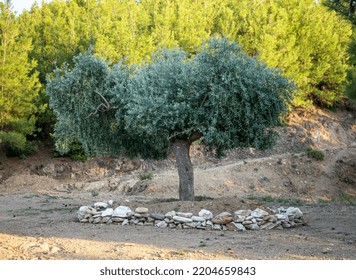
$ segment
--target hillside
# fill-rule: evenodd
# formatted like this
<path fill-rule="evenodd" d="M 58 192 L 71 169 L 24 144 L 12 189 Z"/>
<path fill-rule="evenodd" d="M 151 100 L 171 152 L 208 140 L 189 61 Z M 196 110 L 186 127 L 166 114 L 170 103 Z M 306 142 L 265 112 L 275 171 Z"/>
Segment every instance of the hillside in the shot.
<path fill-rule="evenodd" d="M 260 151 L 250 149 L 229 151 L 223 159 L 216 159 L 212 152 L 197 144 L 190 150 L 194 166 L 197 202 L 178 202 L 178 180 L 173 157 L 163 161 L 143 161 L 139 159 L 114 158 L 93 158 L 84 163 L 71 161 L 67 158 L 52 158 L 49 149 L 44 149 L 35 155 L 23 160 L 12 158 L 2 159 L 0 163 L 0 210 L 4 215 L 0 216 L 1 229 L 0 238 L 0 259 L 116 259 L 237 259 L 241 258 L 272 259 L 355 259 L 356 225 L 355 221 L 356 187 L 356 113 L 350 104 L 345 103 L 335 112 L 314 109 L 293 111 L 288 118 L 288 125 L 278 128 L 280 136 L 274 150 Z M 142 205 L 153 211 L 165 213 L 173 209 L 196 212 L 203 208 L 211 210 L 215 213 L 260 207 L 297 205 L 302 210 L 308 220 L 308 227 L 279 231 L 250 231 L 246 233 L 160 229 L 81 224 L 76 221 L 76 211 L 80 206 L 109 200 L 134 208 Z M 315 160 L 304 151 L 309 146 L 324 153 L 324 160 Z M 140 180 L 139 176 L 145 173 L 152 173 L 152 180 Z"/>

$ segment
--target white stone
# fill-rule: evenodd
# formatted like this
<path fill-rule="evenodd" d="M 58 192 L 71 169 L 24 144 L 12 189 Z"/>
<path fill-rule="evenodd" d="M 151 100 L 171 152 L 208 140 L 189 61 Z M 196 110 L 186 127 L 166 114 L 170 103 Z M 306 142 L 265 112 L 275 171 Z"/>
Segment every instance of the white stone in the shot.
<path fill-rule="evenodd" d="M 222 228 L 220 224 L 214 224 L 213 226 L 213 230 L 221 230 Z"/>
<path fill-rule="evenodd" d="M 96 202 L 95 204 L 94 202 L 94 207 L 97 208 L 106 208 L 110 205 L 108 203 L 104 202 Z"/>
<path fill-rule="evenodd" d="M 255 218 L 262 218 L 264 216 L 269 215 L 269 213 L 259 208 L 257 208 L 251 212 L 251 216 L 253 216 Z"/>
<path fill-rule="evenodd" d="M 240 215 L 234 214 L 234 216 L 233 221 L 237 223 L 243 222 L 244 221 L 246 217 L 242 215 Z"/>
<path fill-rule="evenodd" d="M 275 215 L 278 220 L 281 220 L 288 221 L 288 215 L 284 214 L 277 214 Z"/>
<path fill-rule="evenodd" d="M 129 221 L 130 220 L 126 219 L 122 222 L 122 225 L 129 225 Z"/>
<path fill-rule="evenodd" d="M 100 215 L 103 217 L 112 216 L 113 212 L 114 212 L 113 208 L 108 208 Z"/>
<path fill-rule="evenodd" d="M 212 219 L 213 217 L 213 213 L 211 211 L 204 209 L 202 209 L 199 213 L 198 215 L 203 218 L 207 220 Z"/>
<path fill-rule="evenodd" d="M 178 216 L 174 216 L 173 219 L 174 220 L 180 223 L 189 223 L 194 221 L 192 219 Z"/>
<path fill-rule="evenodd" d="M 290 208 L 287 208 L 286 213 L 289 217 L 289 215 L 293 215 L 296 219 L 297 217 L 297 219 L 302 217 L 303 215 L 303 214 L 299 208 L 292 207 L 288 207 Z"/>
<path fill-rule="evenodd" d="M 85 214 L 87 209 L 90 207 L 86 206 L 81 206 L 78 211 L 78 213 L 80 213 Z"/>
<path fill-rule="evenodd" d="M 164 221 L 158 221 L 156 224 L 157 227 L 164 228 L 168 226 L 168 224 Z"/>
<path fill-rule="evenodd" d="M 113 212 L 112 217 L 116 217 L 125 218 L 133 214 L 133 211 L 128 207 L 124 206 L 120 206 L 116 208 L 115 209 Z"/>
<path fill-rule="evenodd" d="M 165 217 L 171 219 L 175 216 L 177 216 L 175 211 L 169 211 L 171 212 L 167 212 L 165 215 Z"/>
<path fill-rule="evenodd" d="M 195 222 L 205 222 L 205 219 L 203 217 L 197 216 L 192 216 L 191 219 Z"/>
<path fill-rule="evenodd" d="M 106 203 L 110 206 L 112 206 L 114 202 L 113 200 L 110 200 Z"/>

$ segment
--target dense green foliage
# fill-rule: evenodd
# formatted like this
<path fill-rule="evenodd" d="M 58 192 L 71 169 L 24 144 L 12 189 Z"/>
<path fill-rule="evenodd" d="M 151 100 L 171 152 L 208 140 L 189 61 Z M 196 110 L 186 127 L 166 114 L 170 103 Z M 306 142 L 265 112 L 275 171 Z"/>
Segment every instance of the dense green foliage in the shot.
<path fill-rule="evenodd" d="M 192 54 L 200 43 L 215 34 L 220 34 L 238 42 L 249 55 L 257 55 L 270 66 L 283 69 L 286 76 L 293 79 L 300 90 L 296 96 L 295 105 L 307 105 L 315 101 L 318 105 L 328 106 L 337 101 L 342 94 L 342 86 L 345 80 L 348 59 L 347 46 L 351 32 L 350 25 L 324 6 L 320 4 L 316 5 L 314 0 L 290 0 L 286 1 L 264 0 L 193 0 L 143 0 L 138 2 L 134 0 L 119 1 L 115 0 L 74 0 L 66 1 L 56 0 L 50 3 L 43 3 L 41 8 L 36 6 L 29 12 L 22 14 L 20 18 L 26 25 L 27 33 L 31 33 L 34 43 L 32 57 L 38 61 L 38 69 L 42 83 L 47 74 L 64 62 L 72 63 L 71 58 L 87 49 L 92 44 L 94 53 L 108 61 L 116 62 L 125 57 L 127 64 L 140 63 L 161 47 L 179 47 Z"/>
<path fill-rule="evenodd" d="M 270 67 L 282 69 L 285 76 L 293 80 L 299 89 L 293 102 L 294 106 L 306 106 L 313 103 L 322 106 L 332 105 L 342 96 L 349 65 L 349 56 L 347 52 L 351 31 L 350 16 L 342 17 L 321 3 L 327 4 L 343 14 L 347 13 L 347 0 L 333 1 L 323 0 L 317 5 L 314 0 L 289 0 L 285 1 L 267 0 L 125 0 L 55 0 L 33 5 L 30 11 L 26 11 L 17 16 L 10 10 L 11 0 L 1 0 L 2 7 L 1 14 L 2 28 L 6 25 L 13 38 L 8 48 L 12 48 L 16 62 L 6 57 L 6 65 L 2 63 L 3 80 L 11 80 L 8 69 L 18 72 L 17 76 L 29 80 L 21 82 L 22 89 L 17 88 L 13 96 L 22 96 L 21 106 L 16 105 L 9 87 L 0 102 L 2 116 L 6 115 L 6 125 L 3 116 L 0 131 L 2 141 L 12 142 L 16 146 L 25 144 L 27 135 L 33 134 L 35 126 L 45 134 L 50 134 L 55 118 L 47 106 L 48 98 L 45 94 L 46 76 L 65 63 L 71 67 L 75 64 L 73 57 L 91 49 L 93 54 L 113 64 L 121 60 L 123 65 L 138 65 L 151 59 L 150 54 L 164 47 L 169 49 L 179 47 L 189 56 L 195 54 L 198 45 L 215 34 L 219 34 L 237 42 L 251 56 L 256 56 Z M 355 72 L 353 67 L 349 72 L 349 81 L 346 91 L 353 94 Z M 123 69 L 127 76 L 133 70 Z M 71 138 L 66 140 L 63 134 L 63 141 L 72 142 Z M 0 58 L 3 62 L 3 51 Z M 101 99 L 100 95 L 96 94 L 97 98 Z"/>
<path fill-rule="evenodd" d="M 273 132 L 265 129 L 278 125 L 282 113 L 286 111 L 285 103 L 290 101 L 295 88 L 283 77 L 279 71 L 267 68 L 265 64 L 244 54 L 239 46 L 224 39 L 214 38 L 203 44 L 194 57 L 190 58 L 188 53 L 180 49 L 160 50 L 154 54 L 149 62 L 132 69 L 125 67 L 120 63 L 110 67 L 100 59 L 92 55 L 81 55 L 76 57 L 74 69 L 66 68 L 57 71 L 54 78 L 49 81 L 46 92 L 50 97 L 50 104 L 57 117 L 56 130 L 57 148 L 64 152 L 68 150 L 69 144 L 78 139 L 88 153 L 117 155 L 124 151 L 128 155 L 154 158 L 166 156 L 170 144 L 176 140 L 192 141 L 201 138 L 206 145 L 221 150 L 236 147 L 247 147 L 266 148 L 273 143 Z"/>
<path fill-rule="evenodd" d="M 11 10 L 11 4 L 8 0 L 0 4 L 0 145 L 5 145 L 8 151 L 14 154 L 21 155 L 25 154 L 29 149 L 29 143 L 27 143 L 26 136 L 31 135 L 35 132 L 35 118 L 34 114 L 37 110 L 35 103 L 39 88 L 37 74 L 33 70 L 36 65 L 35 61 L 29 59 L 28 54 L 32 48 L 31 41 L 25 37 L 21 35 L 18 24 L 15 19 L 15 15 Z"/>

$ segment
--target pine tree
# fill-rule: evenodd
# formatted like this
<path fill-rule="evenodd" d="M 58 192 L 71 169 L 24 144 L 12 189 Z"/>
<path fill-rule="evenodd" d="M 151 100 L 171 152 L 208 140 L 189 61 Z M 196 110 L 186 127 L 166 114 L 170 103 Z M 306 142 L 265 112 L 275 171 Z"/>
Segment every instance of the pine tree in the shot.
<path fill-rule="evenodd" d="M 28 54 L 32 48 L 31 41 L 20 35 L 19 28 L 12 7 L 11 1 L 7 0 L 3 3 L 0 3 L 0 143 L 5 143 L 10 148 L 20 151 L 24 150 L 26 146 L 26 136 L 34 133 L 35 127 L 35 119 L 34 115 L 36 108 L 34 101 L 38 94 L 39 87 L 37 73 L 32 70 L 36 65 L 35 61 L 29 61 Z"/>

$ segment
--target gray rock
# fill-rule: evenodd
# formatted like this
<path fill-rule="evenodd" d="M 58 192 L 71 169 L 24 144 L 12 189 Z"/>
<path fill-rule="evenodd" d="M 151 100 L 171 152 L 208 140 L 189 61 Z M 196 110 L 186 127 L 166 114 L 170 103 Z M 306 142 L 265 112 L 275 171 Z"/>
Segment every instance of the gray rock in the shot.
<path fill-rule="evenodd" d="M 245 218 L 246 221 L 250 221 L 255 218 L 251 215 Z"/>
<path fill-rule="evenodd" d="M 111 216 L 106 216 L 102 218 L 101 223 L 106 223 L 111 220 Z"/>
<path fill-rule="evenodd" d="M 274 229 L 272 228 L 277 227 L 275 226 L 277 225 L 272 222 L 267 222 L 267 223 L 261 226 L 260 227 L 261 230 L 265 230 Z"/>
<path fill-rule="evenodd" d="M 207 220 L 212 219 L 213 217 L 213 213 L 211 211 L 204 209 L 202 209 L 199 213 L 198 215 L 203 218 Z"/>
<path fill-rule="evenodd" d="M 89 219 L 81 219 L 80 222 L 83 223 L 89 223 Z"/>
<path fill-rule="evenodd" d="M 269 213 L 259 208 L 257 208 L 251 212 L 251 216 L 253 216 L 255 218 L 262 218 L 264 216 L 269 215 Z"/>
<path fill-rule="evenodd" d="M 169 229 L 170 227 L 172 229 L 177 227 L 174 223 L 170 223 L 169 225 Z"/>
<path fill-rule="evenodd" d="M 248 225 L 252 224 L 252 221 L 243 221 L 242 224 L 244 225 Z"/>
<path fill-rule="evenodd" d="M 261 228 L 256 224 L 248 224 L 250 225 L 246 225 L 244 226 L 248 229 L 255 230 L 257 230 Z"/>
<path fill-rule="evenodd" d="M 113 212 L 114 212 L 113 208 L 108 208 L 103 212 L 101 214 L 102 217 L 112 216 Z"/>
<path fill-rule="evenodd" d="M 278 220 L 288 221 L 288 216 L 285 214 L 277 214 L 275 215 Z"/>
<path fill-rule="evenodd" d="M 168 225 L 164 220 L 162 221 L 158 221 L 156 224 L 157 227 L 164 228 L 168 226 Z"/>
<path fill-rule="evenodd" d="M 98 217 L 94 219 L 93 222 L 95 224 L 96 224 L 100 223 L 102 218 L 100 217 Z"/>
<path fill-rule="evenodd" d="M 115 222 L 122 222 L 126 219 L 122 218 L 116 217 L 112 217 L 112 221 Z"/>
<path fill-rule="evenodd" d="M 165 219 L 165 215 L 158 213 L 152 213 L 154 214 L 150 214 L 150 217 L 156 220 L 163 220 Z"/>
<path fill-rule="evenodd" d="M 181 223 L 189 223 L 194 221 L 192 219 L 179 216 L 175 216 L 174 215 L 173 220 L 178 222 Z"/>
<path fill-rule="evenodd" d="M 188 222 L 190 223 L 185 223 L 185 225 L 191 228 L 195 228 L 196 227 L 198 223 L 194 222 Z"/>
<path fill-rule="evenodd" d="M 293 215 L 294 217 L 298 219 L 302 217 L 303 215 L 303 214 L 299 208 L 294 207 L 290 207 L 286 209 L 286 213 L 289 217 L 289 215 Z"/>
<path fill-rule="evenodd" d="M 120 206 L 116 208 L 115 209 L 113 212 L 112 217 L 115 217 L 126 218 L 133 215 L 134 214 L 132 210 L 128 207 L 124 206 Z"/>
<path fill-rule="evenodd" d="M 146 222 L 145 221 L 144 226 L 154 226 L 154 222 Z"/>
<path fill-rule="evenodd" d="M 214 230 L 222 230 L 222 228 L 220 224 L 214 224 L 212 228 Z"/>
<path fill-rule="evenodd" d="M 235 222 L 231 223 L 233 224 L 237 231 L 246 231 L 246 230 L 245 226 L 240 223 L 236 223 Z"/>
<path fill-rule="evenodd" d="M 123 226 L 128 225 L 129 225 L 129 220 L 127 219 L 125 219 L 122 223 Z"/>
<path fill-rule="evenodd" d="M 114 202 L 113 200 L 110 200 L 106 203 L 110 206 L 112 206 Z"/>
<path fill-rule="evenodd" d="M 213 218 L 212 221 L 215 224 L 226 224 L 232 222 L 233 220 L 232 214 L 228 212 L 225 212 L 221 213 Z"/>

